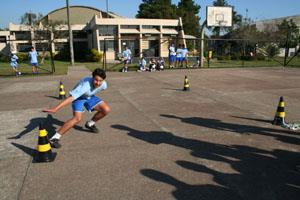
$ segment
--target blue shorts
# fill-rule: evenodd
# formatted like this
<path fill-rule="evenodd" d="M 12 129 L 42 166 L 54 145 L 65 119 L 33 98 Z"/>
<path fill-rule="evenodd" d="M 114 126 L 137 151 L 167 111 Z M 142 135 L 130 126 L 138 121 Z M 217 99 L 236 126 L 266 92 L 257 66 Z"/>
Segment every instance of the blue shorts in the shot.
<path fill-rule="evenodd" d="M 11 63 L 10 66 L 15 69 L 19 66 L 18 65 L 17 63 Z"/>
<path fill-rule="evenodd" d="M 32 66 L 37 67 L 38 67 L 38 63 L 31 63 Z"/>
<path fill-rule="evenodd" d="M 169 62 L 175 62 L 176 60 L 176 56 L 174 55 L 170 55 L 169 58 Z"/>
<path fill-rule="evenodd" d="M 182 57 L 176 57 L 176 61 L 178 62 L 182 62 Z"/>
<path fill-rule="evenodd" d="M 79 98 L 72 102 L 72 106 L 73 112 L 84 112 L 84 108 L 90 112 L 92 112 L 95 106 L 102 102 L 102 101 L 103 100 L 96 96 L 92 96 L 88 99 L 84 98 Z"/>

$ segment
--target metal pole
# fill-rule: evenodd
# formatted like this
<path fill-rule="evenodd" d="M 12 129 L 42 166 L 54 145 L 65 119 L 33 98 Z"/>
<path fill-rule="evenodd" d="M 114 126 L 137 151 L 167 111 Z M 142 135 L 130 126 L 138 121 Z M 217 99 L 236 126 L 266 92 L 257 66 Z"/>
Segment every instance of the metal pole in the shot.
<path fill-rule="evenodd" d="M 73 42 L 73 38 L 72 31 L 70 23 L 70 13 L 69 4 L 69 0 L 66 0 L 67 10 L 67 19 L 68 23 L 69 37 L 70 52 L 71 64 L 73 67 L 74 65 L 74 57 Z"/>
<path fill-rule="evenodd" d="M 204 29 L 206 25 L 206 20 L 205 20 L 202 25 L 201 28 L 201 32 L 200 30 L 201 35 L 200 44 L 200 55 L 199 57 L 200 61 L 199 65 L 200 63 L 200 67 L 204 67 Z"/>
<path fill-rule="evenodd" d="M 106 11 L 108 15 L 108 0 L 106 0 Z"/>

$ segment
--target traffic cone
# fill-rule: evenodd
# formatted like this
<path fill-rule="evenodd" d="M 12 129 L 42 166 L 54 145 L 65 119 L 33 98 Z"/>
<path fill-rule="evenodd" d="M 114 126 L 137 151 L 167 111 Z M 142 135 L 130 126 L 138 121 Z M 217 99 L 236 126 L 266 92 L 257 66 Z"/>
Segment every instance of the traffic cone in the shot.
<path fill-rule="evenodd" d="M 54 153 L 52 153 L 51 148 L 47 134 L 47 132 L 43 127 L 41 123 L 40 122 L 39 131 L 38 145 L 37 150 L 37 155 L 35 159 L 36 162 L 51 162 L 55 160 L 56 154 Z"/>
<path fill-rule="evenodd" d="M 64 90 L 64 86 L 60 80 L 59 96 L 59 99 L 65 99 L 66 98 L 66 94 Z"/>
<path fill-rule="evenodd" d="M 183 91 L 189 91 L 190 90 L 189 81 L 186 75 L 184 81 L 184 86 Z"/>
<path fill-rule="evenodd" d="M 283 98 L 281 95 L 279 102 L 276 113 L 274 119 L 272 123 L 274 125 L 280 125 L 280 126 L 285 124 L 284 117 L 285 119 L 284 102 Z"/>

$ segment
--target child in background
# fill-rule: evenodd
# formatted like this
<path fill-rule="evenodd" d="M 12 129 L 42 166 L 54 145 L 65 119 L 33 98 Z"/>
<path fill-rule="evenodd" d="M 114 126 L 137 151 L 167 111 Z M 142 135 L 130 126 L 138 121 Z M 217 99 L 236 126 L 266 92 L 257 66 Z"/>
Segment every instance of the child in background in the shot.
<path fill-rule="evenodd" d="M 11 59 L 10 65 L 15 73 L 15 74 L 18 78 L 19 75 L 21 75 L 21 73 L 18 69 L 18 61 L 17 63 L 18 58 L 16 54 L 16 51 L 12 51 L 11 53 L 12 53 L 11 57 L 10 61 Z"/>
<path fill-rule="evenodd" d="M 32 73 L 34 74 L 38 74 L 38 54 L 34 47 L 31 47 L 31 51 L 29 53 L 30 62 L 32 66 Z"/>
<path fill-rule="evenodd" d="M 158 71 L 163 70 L 164 70 L 165 62 L 163 58 L 162 57 L 159 57 L 158 61 L 157 59 L 157 70 L 160 70 Z"/>
<path fill-rule="evenodd" d="M 156 64 L 157 64 L 155 59 L 153 58 L 151 58 L 149 62 L 149 71 L 151 72 L 156 70 Z"/>
<path fill-rule="evenodd" d="M 142 57 L 139 62 L 139 70 L 137 70 L 143 72 L 146 71 L 146 67 L 147 63 L 144 57 Z"/>

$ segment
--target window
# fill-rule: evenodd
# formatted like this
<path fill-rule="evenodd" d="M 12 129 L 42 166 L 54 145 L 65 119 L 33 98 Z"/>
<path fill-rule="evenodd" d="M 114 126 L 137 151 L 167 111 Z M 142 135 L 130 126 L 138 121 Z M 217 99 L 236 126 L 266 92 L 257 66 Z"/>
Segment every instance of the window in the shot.
<path fill-rule="evenodd" d="M 61 51 L 61 50 L 69 48 L 69 43 L 55 43 L 55 51 Z"/>
<path fill-rule="evenodd" d="M 69 36 L 69 32 L 67 31 L 55 31 L 54 34 L 54 39 L 62 39 L 70 37 Z"/>
<path fill-rule="evenodd" d="M 87 37 L 87 32 L 81 31 L 73 31 L 73 38 L 76 39 L 86 39 Z"/>
<path fill-rule="evenodd" d="M 17 47 L 17 51 L 20 52 L 26 52 L 30 51 L 30 50 L 32 46 L 32 45 L 28 43 L 26 44 L 18 44 Z"/>
<path fill-rule="evenodd" d="M 154 29 L 159 30 L 159 26 L 148 25 L 144 25 L 143 24 L 142 29 Z"/>
<path fill-rule="evenodd" d="M 121 29 L 137 29 L 140 27 L 137 25 L 121 25 Z"/>
<path fill-rule="evenodd" d="M 111 25 L 100 25 L 98 29 L 99 31 L 99 35 L 102 36 L 113 36 L 117 34 L 117 26 Z"/>
<path fill-rule="evenodd" d="M 106 45 L 106 51 L 115 51 L 116 49 L 116 44 L 115 40 L 101 40 L 100 43 L 100 50 L 103 51 L 105 50 L 104 45 Z"/>
<path fill-rule="evenodd" d="M 6 36 L 0 36 L 0 43 L 6 43 Z"/>
<path fill-rule="evenodd" d="M 15 32 L 14 31 L 16 40 L 30 40 L 31 39 L 31 35 L 30 31 L 17 31 L 19 32 Z"/>

